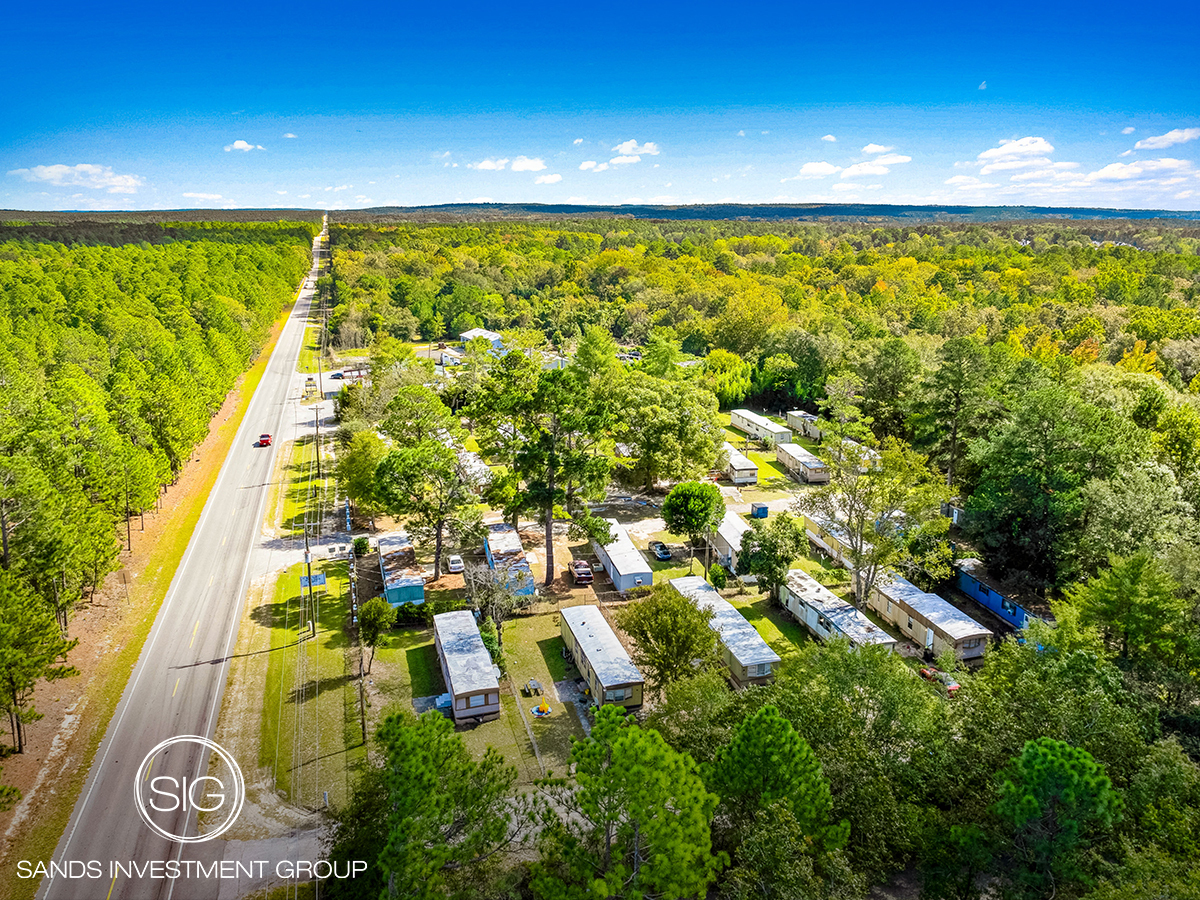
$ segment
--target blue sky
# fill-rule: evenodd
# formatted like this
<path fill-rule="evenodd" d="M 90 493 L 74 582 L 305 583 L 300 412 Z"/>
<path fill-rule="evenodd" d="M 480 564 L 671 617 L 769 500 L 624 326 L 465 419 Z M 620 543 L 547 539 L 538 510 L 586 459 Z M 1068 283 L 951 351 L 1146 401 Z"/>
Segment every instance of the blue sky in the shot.
<path fill-rule="evenodd" d="M 1146 7 L 1074 2 L 1040 4 L 746 3 L 525 5 L 497 3 L 360 2 L 346 7 L 298 1 L 269 7 L 219 1 L 178 9 L 168 3 L 21 5 L 5 14 L 7 86 L 0 109 L 0 207 L 32 209 L 124 209 L 261 206 L 346 208 L 480 200 L 583 203 L 802 202 L 832 201 L 1200 209 L 1200 75 L 1194 59 L 1200 4 L 1175 0 Z"/>

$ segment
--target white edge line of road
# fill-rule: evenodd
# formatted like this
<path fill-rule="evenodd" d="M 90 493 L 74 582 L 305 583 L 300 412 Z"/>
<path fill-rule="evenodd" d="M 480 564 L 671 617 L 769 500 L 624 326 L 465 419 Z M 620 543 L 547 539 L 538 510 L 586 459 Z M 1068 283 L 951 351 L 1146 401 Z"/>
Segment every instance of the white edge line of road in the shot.
<path fill-rule="evenodd" d="M 177 594 L 178 580 L 178 573 L 184 569 L 195 545 L 189 537 L 189 544 L 173 578 L 167 594 L 155 618 L 157 623 L 159 618 L 175 598 Z M 95 775 L 91 781 L 81 803 L 76 807 L 81 812 L 86 808 L 112 745 L 112 741 L 107 741 L 98 764 L 94 764 Z M 71 827 L 63 844 L 63 854 L 60 861 L 67 859 L 66 855 L 71 844 L 81 816 L 77 816 Z M 38 894 L 43 898 L 47 898 L 53 888 L 54 878 L 53 871 L 47 880 L 43 881 L 39 888 Z M 230 467 L 223 464 L 217 480 L 209 494 L 209 498 L 216 494 Z M 209 514 L 211 506 L 207 498 L 205 505 L 195 527 L 193 534 L 199 531 Z M 132 683 L 127 685 L 123 695 L 128 692 L 131 697 L 144 671 L 142 667 L 134 665 L 138 670 Z M 150 642 L 143 646 L 139 659 L 147 655 L 153 647 L 162 629 L 157 629 L 151 636 Z M 111 733 L 115 735 L 128 708 L 128 704 L 124 704 L 115 723 L 110 724 Z M 235 435 L 234 440 L 238 437 L 249 419 L 249 402 L 246 417 Z M 270 358 L 266 363 L 269 367 Z M 282 411 L 279 419 L 282 421 Z M 106 738 L 108 733 L 106 729 Z"/>
<path fill-rule="evenodd" d="M 227 637 L 224 658 L 205 729 L 204 736 L 211 738 L 213 722 L 224 689 L 229 663 L 229 651 L 240 625 L 241 613 L 245 600 L 246 584 L 253 555 L 255 535 L 257 536 L 263 520 L 263 513 L 268 492 L 264 484 L 253 522 L 251 545 L 248 549 L 239 588 L 236 610 L 237 614 L 233 616 Z M 286 399 L 280 406 L 274 433 L 279 434 L 288 405 Z M 289 378 L 294 372 L 300 349 L 298 346 L 295 357 L 287 359 Z M 271 472 L 274 472 L 274 461 L 279 447 L 272 441 L 272 459 Z M 175 855 L 176 863 L 181 859 L 184 844 L 179 842 Z M 174 887 L 177 880 L 171 880 L 166 900 L 172 900 Z M 311 311 L 313 295 L 309 296 L 306 318 Z M 301 334 L 306 333 L 306 325 Z"/>

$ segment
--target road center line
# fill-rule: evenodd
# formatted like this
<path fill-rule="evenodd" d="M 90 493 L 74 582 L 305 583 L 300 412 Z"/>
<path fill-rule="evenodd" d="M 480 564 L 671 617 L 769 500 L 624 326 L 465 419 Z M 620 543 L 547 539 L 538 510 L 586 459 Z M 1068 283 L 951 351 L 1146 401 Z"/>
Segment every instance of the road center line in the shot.
<path fill-rule="evenodd" d="M 172 697 L 174 697 L 177 691 L 178 686 L 179 684 L 180 678 L 177 678 L 177 680 L 174 688 L 172 693 Z"/>

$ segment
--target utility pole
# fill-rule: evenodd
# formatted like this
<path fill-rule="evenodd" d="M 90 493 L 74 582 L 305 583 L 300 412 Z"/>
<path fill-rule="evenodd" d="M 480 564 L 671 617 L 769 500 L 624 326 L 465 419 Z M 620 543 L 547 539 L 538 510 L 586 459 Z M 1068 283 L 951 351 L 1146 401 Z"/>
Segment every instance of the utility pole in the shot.
<path fill-rule="evenodd" d="M 308 580 L 309 596 L 309 609 L 310 615 L 315 606 L 313 596 L 312 571 L 311 568 L 311 553 L 309 544 L 308 527 L 307 521 L 305 524 L 305 561 Z M 302 613 L 300 622 L 304 623 L 304 617 Z M 301 591 L 302 605 L 303 603 L 303 591 Z"/>
<path fill-rule="evenodd" d="M 316 430 L 316 464 L 318 479 L 322 478 L 321 461 L 320 423 L 320 405 L 319 403 L 314 407 Z"/>

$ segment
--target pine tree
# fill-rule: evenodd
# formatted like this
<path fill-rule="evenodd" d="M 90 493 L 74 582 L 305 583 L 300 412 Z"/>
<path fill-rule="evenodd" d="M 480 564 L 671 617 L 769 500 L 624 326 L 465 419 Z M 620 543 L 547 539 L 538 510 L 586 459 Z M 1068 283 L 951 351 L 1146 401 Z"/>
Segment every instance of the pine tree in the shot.
<path fill-rule="evenodd" d="M 761 811 L 777 803 L 784 803 L 814 850 L 820 852 L 839 848 L 845 844 L 849 830 L 849 822 L 830 823 L 832 801 L 828 782 L 822 775 L 820 763 L 808 744 L 774 706 L 766 705 L 742 721 L 728 746 L 719 752 L 707 782 L 722 799 L 723 807 L 736 827 L 745 827 Z"/>
<path fill-rule="evenodd" d="M 543 810 L 542 860 L 534 866 L 533 894 L 545 900 L 583 900 L 596 897 L 641 899 L 701 897 L 727 859 L 711 850 L 710 824 L 718 798 L 706 790 L 691 758 L 670 748 L 657 732 L 637 727 L 619 706 L 609 705 L 599 708 L 591 736 L 572 745 L 571 759 L 575 767 L 575 783 L 550 779 L 541 784 L 549 799 Z"/>
<path fill-rule="evenodd" d="M 41 680 L 56 680 L 78 674 L 78 669 L 65 664 L 67 653 L 79 643 L 64 637 L 50 609 L 11 573 L 0 571 L 0 701 L 8 714 L 16 753 L 23 753 L 27 742 L 25 725 L 42 717 L 31 704 L 34 687 Z"/>

